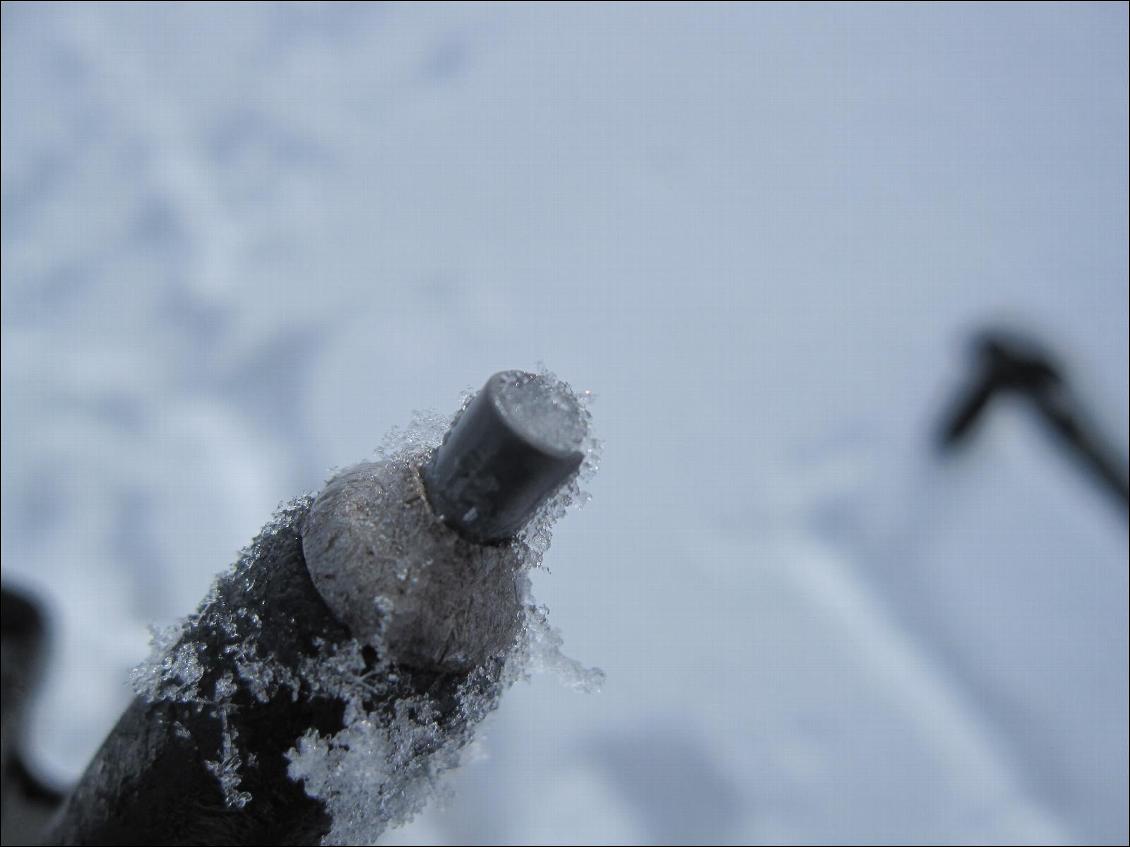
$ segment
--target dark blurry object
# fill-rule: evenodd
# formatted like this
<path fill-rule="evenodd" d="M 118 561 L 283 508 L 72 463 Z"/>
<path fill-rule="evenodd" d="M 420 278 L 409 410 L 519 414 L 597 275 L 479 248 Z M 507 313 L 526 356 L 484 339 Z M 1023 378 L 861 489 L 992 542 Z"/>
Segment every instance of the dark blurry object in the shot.
<path fill-rule="evenodd" d="M 4 587 L 0 609 L 0 628 L 2 632 L 2 658 L 0 680 L 2 695 L 2 770 L 0 788 L 0 819 L 0 840 L 4 844 L 24 844 L 36 841 L 49 819 L 63 799 L 60 793 L 38 781 L 26 767 L 21 750 L 25 717 L 30 699 L 41 674 L 46 633 L 42 614 L 31 598 Z"/>
<path fill-rule="evenodd" d="M 1049 352 L 1033 339 L 1008 331 L 993 329 L 979 333 L 972 344 L 974 361 L 972 379 L 962 391 L 945 421 L 939 437 L 944 450 L 956 449 L 970 438 L 995 397 L 1009 394 L 1025 399 L 1052 435 L 1054 441 L 1106 491 L 1118 500 L 1125 514 L 1130 499 L 1126 461 L 1099 433 L 1069 386 L 1062 370 Z"/>

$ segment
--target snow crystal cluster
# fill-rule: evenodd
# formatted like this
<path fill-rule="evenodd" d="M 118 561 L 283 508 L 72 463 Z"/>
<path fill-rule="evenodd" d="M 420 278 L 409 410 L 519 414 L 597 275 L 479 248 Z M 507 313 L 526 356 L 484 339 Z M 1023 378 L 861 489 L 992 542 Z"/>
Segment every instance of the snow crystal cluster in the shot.
<path fill-rule="evenodd" d="M 341 729 L 325 733 L 310 725 L 297 734 L 286 754 L 289 776 L 325 805 L 333 823 L 322 843 L 370 843 L 388 827 L 408 822 L 438 790 L 442 776 L 457 765 L 479 722 L 494 709 L 502 692 L 515 681 L 544 670 L 557 674 L 569 686 L 588 691 L 599 690 L 604 673 L 584 666 L 561 653 L 562 639 L 532 596 L 529 572 L 540 565 L 550 542 L 552 525 L 572 505 L 588 500 L 580 486 L 596 471 L 600 445 L 590 434 L 587 393 L 579 397 L 565 384 L 544 370 L 537 378 L 547 389 L 535 402 L 570 405 L 582 426 L 536 436 L 585 453 L 580 472 L 560 488 L 512 542 L 483 549 L 457 538 L 438 522 L 422 523 L 427 507 L 418 489 L 417 469 L 428 459 L 452 421 L 418 413 L 407 430 L 390 432 L 375 461 L 343 473 L 368 480 L 369 499 L 360 505 L 349 499 L 339 511 L 363 527 L 364 544 L 349 553 L 382 574 L 380 582 L 366 582 L 351 602 L 366 611 L 364 627 L 350 621 L 347 635 L 333 621 L 298 644 L 268 630 L 273 571 L 299 543 L 305 547 L 319 508 L 313 498 L 303 498 L 282 509 L 244 553 L 231 572 L 220 577 L 198 612 L 172 631 L 155 634 L 153 657 L 134 671 L 134 690 L 149 701 L 189 704 L 209 712 L 220 725 L 220 745 L 206 766 L 217 778 L 228 806 L 239 809 L 254 799 L 244 786 L 244 776 L 258 765 L 254 753 L 244 748 L 237 728 L 241 709 L 283 700 L 299 710 L 305 702 L 331 700 L 342 704 Z M 427 616 L 448 590 L 464 594 L 475 587 L 489 594 L 464 624 L 453 611 L 449 649 L 438 655 L 432 642 L 409 635 L 438 623 Z M 462 570 L 482 575 L 474 585 L 446 584 L 444 556 L 460 556 L 474 566 Z M 530 410 L 529 420 L 552 417 Z M 512 599 L 495 603 L 499 591 Z"/>

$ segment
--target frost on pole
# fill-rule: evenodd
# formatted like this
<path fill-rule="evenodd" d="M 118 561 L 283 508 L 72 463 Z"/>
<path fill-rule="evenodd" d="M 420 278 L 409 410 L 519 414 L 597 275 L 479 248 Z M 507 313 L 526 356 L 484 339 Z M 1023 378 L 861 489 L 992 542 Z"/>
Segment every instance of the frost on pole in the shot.
<path fill-rule="evenodd" d="M 572 687 L 596 690 L 603 676 L 560 653 L 561 638 L 532 598 L 529 575 L 549 546 L 552 524 L 582 498 L 579 484 L 595 471 L 597 454 L 585 402 L 553 374 L 498 373 L 449 421 L 419 416 L 409 429 L 392 433 L 376 458 L 337 473 L 316 497 L 301 498 L 283 508 L 213 587 L 197 612 L 172 631 L 155 634 L 153 657 L 134 672 L 137 700 L 102 747 L 70 801 L 53 839 L 63 843 L 229 841 L 233 843 L 369 843 L 420 810 L 509 684 L 537 669 L 558 671 Z"/>

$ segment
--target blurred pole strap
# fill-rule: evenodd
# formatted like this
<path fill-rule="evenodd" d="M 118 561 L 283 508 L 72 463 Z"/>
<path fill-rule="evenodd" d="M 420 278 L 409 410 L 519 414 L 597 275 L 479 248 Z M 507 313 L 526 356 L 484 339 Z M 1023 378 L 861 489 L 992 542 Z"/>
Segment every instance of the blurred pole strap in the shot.
<path fill-rule="evenodd" d="M 5 844 L 22 844 L 37 841 L 44 827 L 64 799 L 60 793 L 36 779 L 24 760 L 23 745 L 27 713 L 43 669 L 46 638 L 46 626 L 38 604 L 33 597 L 3 586 L 0 618 L 2 633 L 2 683 L 0 689 L 2 696 L 2 766 L 0 788 L 0 840 Z"/>

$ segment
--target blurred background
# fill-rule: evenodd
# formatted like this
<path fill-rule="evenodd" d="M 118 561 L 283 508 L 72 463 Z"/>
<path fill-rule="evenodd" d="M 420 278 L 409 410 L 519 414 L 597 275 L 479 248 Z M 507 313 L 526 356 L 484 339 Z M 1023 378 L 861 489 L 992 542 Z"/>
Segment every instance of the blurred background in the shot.
<path fill-rule="evenodd" d="M 1128 425 L 1128 13 L 1126 4 L 954 6 L 3 4 L 2 558 L 4 583 L 34 592 L 49 610 L 53 649 L 28 736 L 32 768 L 60 786 L 76 778 L 129 699 L 128 669 L 147 655 L 147 628 L 186 615 L 282 499 L 319 487 L 331 469 L 363 459 L 416 409 L 455 410 L 461 393 L 501 368 L 546 366 L 597 397 L 592 411 L 605 451 L 590 505 L 562 522 L 536 587 L 573 656 L 608 673 L 602 694 L 572 693 L 547 676 L 512 689 L 485 728 L 478 756 L 452 778 L 453 796 L 382 842 L 1127 842 L 1127 514 L 1057 448 L 1021 398 L 994 404 L 962 450 L 942 455 L 935 434 L 952 399 L 971 378 L 968 338 L 986 324 L 1019 327 L 1053 348 L 1099 427 L 1125 456 Z"/>

